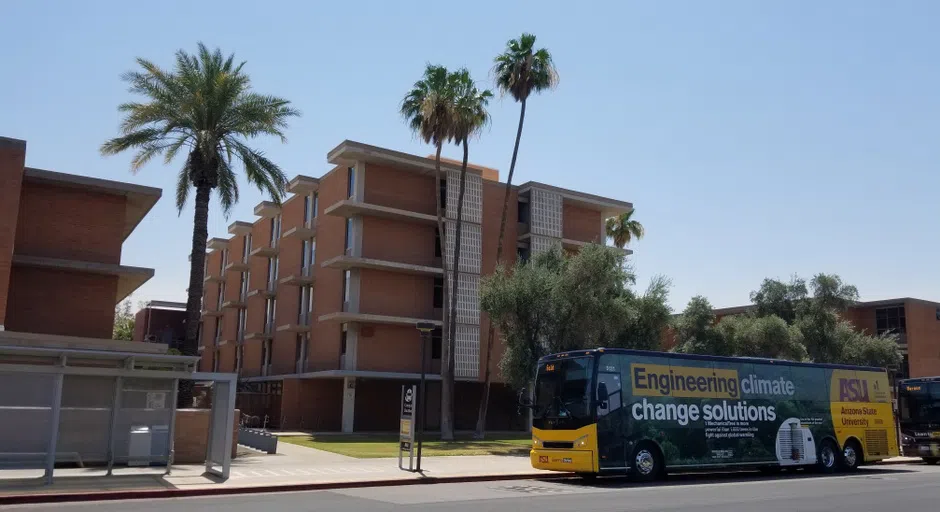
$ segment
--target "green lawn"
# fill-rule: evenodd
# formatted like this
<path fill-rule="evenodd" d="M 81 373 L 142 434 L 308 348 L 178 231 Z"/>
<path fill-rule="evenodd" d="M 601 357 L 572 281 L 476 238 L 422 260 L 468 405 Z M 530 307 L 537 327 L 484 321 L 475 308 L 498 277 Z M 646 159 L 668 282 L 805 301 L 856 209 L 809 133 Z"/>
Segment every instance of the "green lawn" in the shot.
<path fill-rule="evenodd" d="M 310 436 L 280 436 L 278 442 L 285 442 L 332 452 L 358 458 L 398 457 L 398 438 L 395 434 L 385 435 L 349 434 L 345 435 L 327 434 Z M 501 434 L 489 436 L 483 441 L 474 440 L 467 436 L 459 436 L 454 442 L 443 442 L 438 439 L 438 433 L 428 435 L 430 439 L 423 442 L 423 456 L 490 455 L 527 455 L 531 444 L 531 437 L 524 434 Z"/>

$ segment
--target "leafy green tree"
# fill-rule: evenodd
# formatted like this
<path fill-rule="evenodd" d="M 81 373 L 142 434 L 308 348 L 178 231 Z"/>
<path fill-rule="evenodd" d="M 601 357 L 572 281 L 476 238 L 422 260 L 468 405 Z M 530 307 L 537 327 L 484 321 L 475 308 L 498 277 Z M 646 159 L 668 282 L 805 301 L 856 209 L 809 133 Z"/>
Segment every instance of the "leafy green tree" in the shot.
<path fill-rule="evenodd" d="M 510 270 L 501 265 L 493 275 L 485 278 L 481 286 L 481 309 L 489 315 L 506 341 L 506 349 L 500 367 L 504 377 L 516 388 L 521 388 L 533 378 L 538 358 L 546 354 L 576 349 L 611 345 L 623 328 L 630 304 L 624 287 L 634 279 L 623 267 L 623 254 L 613 249 L 591 243 L 572 256 L 565 254 L 558 248 L 538 254 L 527 263 L 519 262 Z"/>
<path fill-rule="evenodd" d="M 559 79 L 550 52 L 543 48 L 535 50 L 536 35 L 523 33 L 520 38 L 509 41 L 504 52 L 496 57 L 493 70 L 497 89 L 503 94 L 511 94 L 514 100 L 520 103 L 520 116 L 506 184 L 497 245 L 496 260 L 497 264 L 502 263 L 505 230 L 510 202 L 511 187 L 523 129 L 527 100 L 533 92 L 538 93 L 555 87 Z M 475 434 L 475 438 L 482 439 L 485 434 L 485 427 L 491 381 L 491 356 L 495 335 L 493 322 L 489 322 L 487 341 L 486 358 L 484 362 L 484 389 L 479 408 Z"/>
<path fill-rule="evenodd" d="M 659 350 L 661 346 L 661 338 L 666 329 L 670 326 L 672 319 L 672 310 L 668 303 L 669 291 L 671 287 L 671 282 L 666 276 L 654 276 L 644 295 L 637 295 L 628 290 L 628 311 L 623 328 L 615 340 L 613 347 L 645 350 Z"/>
<path fill-rule="evenodd" d="M 734 355 L 735 348 L 730 340 L 725 339 L 715 327 L 715 316 L 710 302 L 704 296 L 695 296 L 690 301 L 685 309 L 676 322 L 676 352 L 717 355 Z"/>
<path fill-rule="evenodd" d="M 442 187 L 441 156 L 443 145 L 455 139 L 458 91 L 455 81 L 456 74 L 448 72 L 446 67 L 428 64 L 421 79 L 416 82 L 401 102 L 400 112 L 414 133 L 426 143 L 431 144 L 435 147 L 435 191 L 440 191 Z M 450 303 L 445 300 L 443 333 L 441 374 L 442 382 L 441 406 L 443 413 L 441 417 L 441 431 L 453 435 L 453 398 L 454 366 L 449 362 L 454 360 L 453 339 L 450 328 Z M 438 236 L 443 250 L 446 233 L 443 209 L 440 194 L 436 193 L 436 203 Z M 443 279 L 443 295 L 448 298 L 450 285 L 447 278 Z M 442 269 L 445 277 L 448 271 L 447 258 L 442 258 Z"/>
<path fill-rule="evenodd" d="M 813 293 L 813 306 L 817 308 L 828 309 L 839 312 L 843 312 L 859 300 L 859 293 L 856 287 L 852 285 L 845 284 L 838 275 L 821 273 L 814 276 L 810 283 L 810 287 Z"/>
<path fill-rule="evenodd" d="M 640 222 L 632 219 L 635 210 L 631 210 L 618 216 L 606 219 L 605 224 L 605 230 L 606 234 L 613 242 L 616 247 L 622 249 L 634 239 L 639 240 L 644 236 L 645 232 L 644 228 Z"/>
<path fill-rule="evenodd" d="M 112 339 L 116 340 L 133 341 L 135 325 L 135 316 L 132 312 L 130 299 L 124 301 L 115 307 L 115 314 Z"/>
<path fill-rule="evenodd" d="M 112 155 L 131 150 L 137 151 L 131 162 L 131 170 L 135 173 L 154 157 L 162 155 L 165 164 L 170 164 L 181 151 L 186 157 L 177 177 L 176 206 L 181 213 L 191 188 L 195 188 L 195 207 L 187 307 L 186 333 L 181 352 L 187 355 L 197 355 L 207 238 L 210 195 L 214 189 L 226 214 L 239 199 L 235 164 L 241 162 L 246 180 L 270 195 L 275 202 L 280 202 L 287 179 L 281 169 L 262 152 L 249 146 L 246 140 L 265 135 L 278 137 L 283 143 L 289 118 L 300 115 L 286 99 L 253 93 L 249 77 L 243 70 L 244 62 L 236 63 L 232 54 L 225 58 L 219 48 L 212 52 L 200 42 L 196 56 L 179 49 L 173 71 L 168 71 L 145 59 L 136 59 L 141 70 L 125 73 L 122 78 L 129 84 L 131 92 L 144 97 L 144 101 L 121 104 L 118 108 L 125 116 L 121 126 L 121 135 L 105 142 L 100 148 L 103 155 Z M 192 382 L 182 380 L 177 403 L 184 405 L 192 403 Z"/>
<path fill-rule="evenodd" d="M 802 361 L 807 358 L 806 350 L 802 342 L 802 336 L 799 330 L 789 325 L 782 319 L 775 315 L 761 317 L 746 315 L 732 315 L 722 319 L 716 327 L 717 333 L 732 349 L 733 355 L 740 356 L 761 357 Z"/>
<path fill-rule="evenodd" d="M 752 292 L 750 298 L 757 309 L 756 314 L 760 316 L 776 315 L 787 323 L 792 324 L 805 305 L 808 294 L 806 281 L 794 275 L 788 284 L 775 279 L 765 278 L 758 291 Z"/>

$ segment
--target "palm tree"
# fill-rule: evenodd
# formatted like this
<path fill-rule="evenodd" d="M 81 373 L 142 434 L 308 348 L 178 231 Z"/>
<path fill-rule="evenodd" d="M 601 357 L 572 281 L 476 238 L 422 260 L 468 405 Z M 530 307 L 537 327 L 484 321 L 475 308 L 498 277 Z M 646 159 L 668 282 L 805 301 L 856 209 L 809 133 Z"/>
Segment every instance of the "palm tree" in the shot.
<path fill-rule="evenodd" d="M 401 103 L 400 112 L 408 123 L 413 132 L 425 142 L 435 146 L 435 187 L 438 235 L 443 251 L 446 232 L 440 195 L 441 185 L 441 155 L 443 144 L 452 141 L 455 128 L 456 92 L 454 85 L 454 76 L 443 66 L 428 64 L 422 77 L 405 96 Z M 452 344 L 449 339 L 449 304 L 444 301 L 444 325 L 441 331 L 445 334 L 442 346 L 442 357 L 445 362 L 452 359 Z M 443 411 L 453 411 L 453 387 L 442 386 L 441 405 Z M 453 365 L 443 364 L 441 368 L 442 382 L 454 382 Z M 452 417 L 444 413 L 441 418 L 441 432 L 453 432 Z M 446 278 L 443 281 L 443 295 L 447 298 L 449 286 Z M 442 258 L 442 269 L 445 277 L 448 269 L 446 258 Z"/>
<path fill-rule="evenodd" d="M 615 246 L 622 249 L 634 238 L 638 240 L 642 238 L 645 232 L 641 222 L 631 219 L 635 210 L 631 210 L 616 217 L 607 218 L 605 225 L 606 235 L 613 240 Z"/>
<path fill-rule="evenodd" d="M 520 105 L 520 116 L 507 181 L 498 239 L 496 259 L 497 265 L 501 262 L 511 187 L 524 123 L 527 100 L 532 92 L 538 93 L 555 87 L 558 82 L 558 75 L 550 53 L 544 48 L 535 50 L 536 35 L 523 33 L 520 38 L 508 41 L 505 52 L 496 57 L 493 71 L 497 88 L 504 94 L 510 94 Z M 490 366 L 493 341 L 495 334 L 494 325 L 490 321 L 487 339 L 487 351 L 484 374 L 484 389 L 478 414 L 475 437 L 483 439 L 485 433 L 486 416 L 491 380 Z"/>
<path fill-rule="evenodd" d="M 131 162 L 131 171 L 136 173 L 153 157 L 162 155 L 165 164 L 169 164 L 181 151 L 185 151 L 185 160 L 177 176 L 176 205 L 181 214 L 191 188 L 195 188 L 195 205 L 185 339 L 182 348 L 183 355 L 198 355 L 198 333 L 202 300 L 210 193 L 215 189 L 226 216 L 239 197 L 234 164 L 240 161 L 248 182 L 269 194 L 276 203 L 280 201 L 287 179 L 281 169 L 262 152 L 248 146 L 246 140 L 262 135 L 273 135 L 286 142 L 284 134 L 288 118 L 300 115 L 285 99 L 251 92 L 250 77 L 243 72 L 244 62 L 236 64 L 232 53 L 226 59 L 218 48 L 212 52 L 200 42 L 196 56 L 180 50 L 176 53 L 175 69 L 168 71 L 145 59 L 136 59 L 142 70 L 125 73 L 121 78 L 130 84 L 130 92 L 143 96 L 146 101 L 121 104 L 117 109 L 126 115 L 121 125 L 121 135 L 105 142 L 100 149 L 102 155 L 113 155 L 132 149 L 137 151 Z M 181 406 L 192 406 L 192 382 L 182 381 L 178 401 Z"/>

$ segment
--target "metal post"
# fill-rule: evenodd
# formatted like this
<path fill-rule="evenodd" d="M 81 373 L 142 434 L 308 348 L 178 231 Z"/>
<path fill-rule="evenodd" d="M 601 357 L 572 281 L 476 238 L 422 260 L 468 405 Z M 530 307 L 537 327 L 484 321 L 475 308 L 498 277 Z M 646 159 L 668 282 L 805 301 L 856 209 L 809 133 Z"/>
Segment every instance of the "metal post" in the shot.
<path fill-rule="evenodd" d="M 174 379 L 172 384 L 171 399 L 169 404 L 171 409 L 170 420 L 168 427 L 168 434 L 165 475 L 170 475 L 175 452 L 174 449 L 175 425 L 177 406 L 177 400 L 179 379 Z"/>
<path fill-rule="evenodd" d="M 123 384 L 123 377 L 115 377 L 115 386 L 112 404 L 112 410 L 109 431 L 109 446 L 108 457 L 107 476 L 111 476 L 114 464 L 115 442 L 114 436 L 117 424 L 118 417 L 121 405 L 121 391 Z"/>
<path fill-rule="evenodd" d="M 60 419 L 62 390 L 64 377 L 63 373 L 59 373 L 54 376 L 53 393 L 53 397 L 51 405 L 51 414 L 49 440 L 46 455 L 44 479 L 46 484 L 49 485 L 53 483 L 53 474 L 56 456 L 58 435 Z"/>
<path fill-rule="evenodd" d="M 427 406 L 426 391 L 426 356 L 427 340 L 429 336 L 427 332 L 421 331 L 421 368 L 419 400 L 419 408 L 417 424 L 417 452 L 416 471 L 421 473 L 421 463 L 423 439 L 426 417 Z"/>

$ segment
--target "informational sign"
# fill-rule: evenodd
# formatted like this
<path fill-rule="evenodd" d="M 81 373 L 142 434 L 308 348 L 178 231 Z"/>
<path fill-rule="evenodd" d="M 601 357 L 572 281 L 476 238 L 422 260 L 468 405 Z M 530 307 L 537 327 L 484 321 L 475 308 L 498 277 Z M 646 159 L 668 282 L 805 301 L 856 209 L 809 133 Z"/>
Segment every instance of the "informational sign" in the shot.
<path fill-rule="evenodd" d="M 166 392 L 146 392 L 146 409 L 166 409 Z"/>
<path fill-rule="evenodd" d="M 404 385 L 402 389 L 401 397 L 399 441 L 400 443 L 398 456 L 399 464 L 399 468 L 406 471 L 414 471 L 414 433 L 415 405 L 417 401 L 417 386 L 413 385 Z M 403 464 L 406 453 L 408 458 L 407 467 Z"/>

